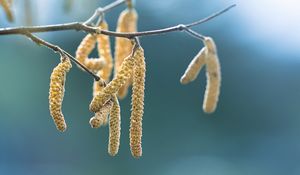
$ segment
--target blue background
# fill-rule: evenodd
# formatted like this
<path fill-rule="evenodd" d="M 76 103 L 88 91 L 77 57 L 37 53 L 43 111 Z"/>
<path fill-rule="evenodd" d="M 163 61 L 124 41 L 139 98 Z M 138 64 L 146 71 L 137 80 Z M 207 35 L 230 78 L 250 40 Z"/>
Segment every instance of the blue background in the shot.
<path fill-rule="evenodd" d="M 91 129 L 88 122 L 92 114 L 87 108 L 91 99 L 93 81 L 89 75 L 81 71 L 74 65 L 67 77 L 65 99 L 62 107 L 68 126 L 66 133 L 58 133 L 49 114 L 48 103 L 49 78 L 53 68 L 59 61 L 59 56 L 46 48 L 38 46 L 22 36 L 13 35 L 0 37 L 0 150 L 0 174 L 19 174 L 26 175 L 39 174 L 48 175 L 52 174 L 77 175 L 109 174 L 178 175 L 186 174 L 193 175 L 203 174 L 208 175 L 279 175 L 283 174 L 296 175 L 300 173 L 299 165 L 300 161 L 300 83 L 299 27 L 299 15 L 291 7 L 297 7 L 298 2 L 291 0 L 285 2 L 288 6 L 270 0 L 245 2 L 233 1 L 168 0 L 164 1 L 158 0 L 145 1 L 137 0 L 136 8 L 139 14 L 139 30 L 142 31 L 191 22 L 204 17 L 233 3 L 239 5 L 227 13 L 209 22 L 193 28 L 204 35 L 212 36 L 217 43 L 222 70 L 222 86 L 219 104 L 216 113 L 208 115 L 201 110 L 206 81 L 204 71 L 200 73 L 196 81 L 187 85 L 180 85 L 179 79 L 192 58 L 203 46 L 201 42 L 183 33 L 178 32 L 157 36 L 140 38 L 145 51 L 147 71 L 145 98 L 145 113 L 143 123 L 143 156 L 138 160 L 134 159 L 130 153 L 128 136 L 130 112 L 130 96 L 121 102 L 122 116 L 122 130 L 120 151 L 116 157 L 110 157 L 107 152 L 108 128 Z M 32 0 L 33 25 L 41 25 L 85 20 L 93 13 L 96 7 L 108 4 L 109 0 L 92 0 L 88 1 L 76 0 L 70 12 L 64 12 L 62 1 Z M 85 33 L 72 31 L 37 34 L 42 38 L 58 45 L 73 54 Z M 0 27 L 27 25 L 24 22 L 24 1 L 15 1 L 14 10 L 17 19 L 15 23 L 7 23 L 4 12 L 0 11 Z M 126 6 L 122 5 L 105 15 L 110 27 L 114 31 L 119 13 Z"/>

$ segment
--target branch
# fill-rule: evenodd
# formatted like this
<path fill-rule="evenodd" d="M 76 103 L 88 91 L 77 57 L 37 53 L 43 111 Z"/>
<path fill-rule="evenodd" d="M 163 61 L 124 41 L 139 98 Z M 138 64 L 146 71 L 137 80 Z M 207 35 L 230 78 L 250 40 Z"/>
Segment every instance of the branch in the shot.
<path fill-rule="evenodd" d="M 61 55 L 65 55 L 78 65 L 84 69 L 86 71 L 93 76 L 96 81 L 98 81 L 100 78 L 83 65 L 79 62 L 70 54 L 56 45 L 54 45 L 28 32 L 23 32 L 25 33 L 21 33 L 31 39 L 32 41 L 39 45 L 43 45 L 51 49 L 55 52 L 57 52 Z"/>
<path fill-rule="evenodd" d="M 155 30 L 137 32 L 129 33 L 123 33 L 105 30 L 102 30 L 97 27 L 92 27 L 85 24 L 86 22 L 83 23 L 77 22 L 61 24 L 51 25 L 40 26 L 26 27 L 4 28 L 0 28 L 0 35 L 20 34 L 24 33 L 24 31 L 31 33 L 43 32 L 58 31 L 69 30 L 84 31 L 90 33 L 94 33 L 107 35 L 117 37 L 122 37 L 130 39 L 136 37 L 143 36 L 156 35 L 177 31 L 181 31 L 186 30 L 186 29 L 206 22 L 218 16 L 219 16 L 237 5 L 233 4 L 224 9 L 213 14 L 207 17 L 197 21 L 187 24 L 181 24 L 174 26 L 166 28 Z M 120 0 L 120 2 L 123 1 L 124 0 Z"/>
<path fill-rule="evenodd" d="M 100 7 L 96 9 L 94 13 L 89 19 L 84 22 L 85 25 L 91 25 L 94 20 L 95 20 L 101 15 L 107 12 L 120 5 L 126 2 L 128 0 L 118 0 L 108 5 L 103 8 Z"/>
<path fill-rule="evenodd" d="M 231 5 L 226 8 L 215 13 L 207 17 L 191 23 L 187 24 L 181 24 L 174 26 L 166 28 L 155 30 L 136 32 L 130 33 L 123 33 L 106 30 L 101 30 L 100 28 L 91 26 L 93 22 L 98 18 L 98 22 L 104 14 L 114 8 L 126 2 L 128 8 L 133 8 L 132 0 L 116 0 L 116 1 L 102 8 L 100 7 L 96 9 L 94 13 L 89 19 L 84 22 L 76 22 L 60 24 L 39 26 L 23 27 L 4 28 L 0 28 L 0 35 L 7 35 L 18 34 L 25 35 L 38 45 L 43 45 L 62 55 L 66 55 L 74 62 L 94 77 L 94 79 L 98 81 L 100 78 L 92 72 L 79 62 L 70 54 L 64 50 L 59 47 L 41 39 L 38 37 L 32 34 L 33 33 L 45 32 L 70 30 L 83 31 L 90 33 L 102 34 L 110 36 L 127 38 L 130 39 L 134 39 L 138 43 L 138 37 L 144 36 L 157 35 L 177 31 L 184 31 L 190 35 L 198 39 L 203 40 L 204 36 L 203 36 L 189 28 L 204 23 L 224 13 L 237 5 Z"/>

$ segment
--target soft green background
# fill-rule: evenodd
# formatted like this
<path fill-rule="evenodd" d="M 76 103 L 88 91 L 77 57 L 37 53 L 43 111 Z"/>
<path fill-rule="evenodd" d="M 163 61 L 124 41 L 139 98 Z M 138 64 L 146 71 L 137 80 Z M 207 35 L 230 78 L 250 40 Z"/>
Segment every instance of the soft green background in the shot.
<path fill-rule="evenodd" d="M 59 56 L 46 48 L 37 46 L 22 36 L 0 36 L 0 58 L 0 174 L 45 175 L 92 175 L 96 174 L 165 175 L 221 175 L 298 175 L 300 171 L 300 126 L 300 63 L 299 48 L 295 45 L 296 35 L 288 38 L 274 31 L 289 28 L 291 32 L 300 30 L 284 25 L 298 22 L 291 19 L 278 21 L 280 25 L 276 28 L 271 24 L 276 21 L 276 17 L 263 21 L 269 10 L 276 7 L 271 2 L 264 12 L 259 11 L 260 1 L 254 0 L 255 5 L 251 6 L 244 2 L 235 1 L 165 0 L 155 0 L 147 1 L 137 0 L 137 7 L 139 14 L 139 30 L 147 30 L 189 22 L 204 17 L 232 3 L 238 3 L 237 7 L 224 15 L 193 29 L 206 35 L 213 36 L 217 44 L 222 68 L 222 86 L 220 99 L 217 111 L 210 116 L 202 112 L 202 102 L 206 80 L 205 73 L 201 72 L 197 80 L 189 85 L 180 85 L 179 80 L 189 62 L 202 46 L 201 42 L 179 32 L 166 35 L 142 38 L 141 42 L 145 50 L 147 69 L 145 112 L 143 123 L 143 157 L 136 161 L 130 154 L 128 133 L 130 112 L 130 96 L 121 102 L 122 112 L 122 131 L 120 152 L 116 157 L 111 157 L 107 154 L 108 128 L 91 129 L 88 122 L 92 115 L 87 108 L 91 99 L 92 78 L 80 70 L 74 65 L 67 77 L 66 90 L 63 109 L 68 126 L 66 133 L 58 133 L 49 114 L 48 101 L 49 77 L 53 68 L 59 61 Z M 107 4 L 112 1 L 92 0 L 88 1 L 76 0 L 72 12 L 64 13 L 62 1 L 32 0 L 34 25 L 50 24 L 85 20 L 91 15 L 96 7 Z M 77 46 L 85 34 L 81 32 L 68 31 L 38 35 L 74 54 Z M 14 9 L 17 14 L 17 22 L 13 24 L 7 23 L 2 10 L 0 14 L 0 27 L 24 25 L 23 18 L 23 1 L 16 1 Z M 110 28 L 114 30 L 118 15 L 124 5 L 106 15 Z M 262 18 L 247 18 L 244 13 L 248 10 L 249 15 L 260 13 Z"/>

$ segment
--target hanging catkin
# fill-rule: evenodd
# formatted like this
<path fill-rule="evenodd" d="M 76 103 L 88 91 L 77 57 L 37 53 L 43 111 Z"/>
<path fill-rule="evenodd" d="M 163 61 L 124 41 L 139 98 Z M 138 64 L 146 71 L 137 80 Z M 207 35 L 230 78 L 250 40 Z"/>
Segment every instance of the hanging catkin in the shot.
<path fill-rule="evenodd" d="M 190 82 L 195 80 L 197 77 L 201 69 L 205 64 L 206 51 L 206 47 L 203 47 L 193 59 L 188 66 L 184 74 L 181 78 L 180 80 L 181 84 L 185 84 L 190 83 Z"/>
<path fill-rule="evenodd" d="M 109 101 L 105 103 L 101 109 L 97 112 L 96 112 L 94 117 L 91 118 L 89 122 L 92 128 L 98 128 L 102 126 L 102 125 L 106 125 L 108 122 L 108 116 L 112 108 L 114 103 L 112 102 L 114 101 L 110 100 Z"/>
<path fill-rule="evenodd" d="M 62 132 L 65 131 L 66 127 L 67 127 L 64 119 L 64 115 L 62 113 L 62 103 L 64 95 L 64 90 L 65 92 L 64 86 L 65 82 L 66 74 L 70 69 L 72 66 L 70 60 L 67 58 L 61 58 L 61 63 L 60 63 L 54 68 L 50 78 L 49 102 L 49 105 L 50 113 L 58 130 Z"/>
<path fill-rule="evenodd" d="M 129 56 L 125 58 L 121 66 L 121 68 L 119 72 L 116 77 L 112 78 L 114 79 L 108 83 L 106 87 L 93 98 L 90 105 L 90 109 L 92 112 L 96 112 L 99 111 L 102 106 L 109 100 L 110 100 L 113 94 L 117 93 L 121 86 L 123 86 L 125 83 L 131 76 L 133 68 L 135 56 L 137 54 L 130 54 Z"/>
<path fill-rule="evenodd" d="M 111 156 L 115 156 L 118 152 L 120 143 L 121 122 L 120 113 L 120 108 L 117 96 L 115 94 L 113 97 L 113 105 L 110 113 L 109 122 L 109 137 L 108 152 Z"/>
<path fill-rule="evenodd" d="M 110 78 L 113 66 L 113 63 L 111 51 L 110 39 L 109 36 L 101 34 L 99 34 L 98 36 L 97 34 L 98 49 L 99 57 L 103 58 L 105 62 L 106 65 L 100 70 L 100 74 L 99 74 L 101 78 L 108 82 Z M 100 24 L 99 27 L 104 30 L 109 30 L 107 22 L 103 19 Z"/>
<path fill-rule="evenodd" d="M 146 67 L 145 63 L 144 52 L 142 48 L 140 47 L 136 50 L 135 54 L 134 63 L 133 77 L 132 98 L 132 105 L 130 123 L 130 146 L 132 155 L 136 158 L 139 158 L 142 154 L 142 148 L 141 144 L 142 140 L 141 141 L 142 135 L 142 120 L 144 109 L 144 98 L 145 76 Z"/>
<path fill-rule="evenodd" d="M 121 65 L 124 59 L 129 55 L 130 55 L 133 47 L 133 45 L 130 40 L 126 38 L 116 37 L 114 58 L 115 56 L 114 76 L 116 76 L 120 70 Z M 134 8 L 130 8 L 121 12 L 121 13 L 118 20 L 116 32 L 136 32 L 137 30 L 137 25 L 138 15 L 135 9 Z M 118 98 L 123 98 L 127 95 L 128 89 L 132 82 L 132 78 L 131 78 L 119 89 L 118 94 Z"/>
<path fill-rule="evenodd" d="M 11 23 L 12 21 L 13 23 L 14 19 L 13 13 L 11 8 L 12 2 L 10 2 L 6 0 L 0 0 L 0 4 L 3 8 L 6 14 L 7 18 Z"/>
<path fill-rule="evenodd" d="M 76 58 L 80 63 L 84 65 L 90 70 L 94 72 L 97 72 L 106 65 L 104 58 L 97 58 L 91 59 L 93 58 L 88 58 L 88 56 L 92 51 L 95 47 L 96 42 L 97 40 L 97 36 L 93 34 L 87 34 L 83 39 L 79 45 L 76 51 Z"/>
<path fill-rule="evenodd" d="M 217 104 L 219 96 L 221 83 L 221 73 L 219 60 L 218 58 L 216 46 L 212 38 L 208 37 L 205 37 L 206 57 L 205 56 L 206 64 L 206 72 L 207 82 L 204 99 L 203 106 L 203 110 L 207 113 L 211 113 L 215 111 Z"/>

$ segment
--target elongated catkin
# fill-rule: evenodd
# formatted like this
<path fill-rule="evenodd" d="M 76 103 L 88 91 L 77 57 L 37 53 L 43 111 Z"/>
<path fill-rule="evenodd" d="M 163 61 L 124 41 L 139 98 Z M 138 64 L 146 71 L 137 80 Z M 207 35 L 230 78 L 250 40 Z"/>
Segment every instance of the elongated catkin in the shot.
<path fill-rule="evenodd" d="M 117 92 L 121 86 L 123 86 L 127 80 L 131 77 L 132 72 L 134 63 L 134 60 L 135 54 L 133 55 L 131 54 L 124 60 L 121 66 L 121 69 L 117 76 L 113 78 L 113 80 L 109 82 L 102 92 L 97 93 L 97 94 L 92 100 L 90 104 L 90 109 L 92 112 L 96 112 L 99 111 L 102 106 L 109 100 L 110 100 L 113 94 L 117 93 Z"/>
<path fill-rule="evenodd" d="M 142 154 L 142 145 L 141 147 L 142 139 L 142 119 L 144 111 L 144 97 L 145 79 L 145 75 L 146 67 L 145 62 L 144 53 L 143 49 L 140 47 L 136 50 L 135 55 L 136 55 L 134 61 L 133 81 L 132 94 L 132 105 L 130 123 L 130 146 L 132 155 L 136 158 L 139 158 Z"/>
<path fill-rule="evenodd" d="M 97 112 L 96 112 L 94 117 L 91 118 L 89 122 L 92 128 L 98 128 L 103 125 L 106 125 L 108 122 L 108 116 L 112 108 L 114 103 L 112 102 L 114 101 L 110 100 L 109 101 L 105 103 L 101 109 Z"/>
<path fill-rule="evenodd" d="M 83 39 L 79 45 L 76 51 L 76 58 L 80 63 L 84 64 L 85 61 L 90 53 L 91 53 L 95 46 L 96 42 L 96 36 L 91 34 L 87 34 Z"/>
<path fill-rule="evenodd" d="M 206 72 L 207 82 L 204 99 L 203 106 L 203 110 L 207 113 L 211 113 L 215 111 L 217 104 L 220 92 L 221 80 L 221 73 L 219 59 L 217 53 L 217 49 L 215 44 L 212 38 L 208 37 L 205 38 L 206 54 Z"/>
<path fill-rule="evenodd" d="M 203 47 L 193 59 L 188 66 L 184 74 L 181 78 L 180 80 L 181 84 L 186 84 L 190 82 L 195 80 L 196 79 L 198 75 L 201 70 L 201 68 L 205 65 L 205 61 L 206 53 L 205 54 L 206 47 Z"/>
<path fill-rule="evenodd" d="M 83 39 L 79 45 L 76 51 L 76 58 L 79 62 L 85 66 L 90 70 L 96 73 L 97 72 L 101 69 L 106 66 L 106 61 L 105 59 L 101 57 L 92 59 L 93 58 L 88 58 L 89 55 L 95 47 L 95 45 L 97 41 L 97 36 L 93 34 L 87 34 Z"/>
<path fill-rule="evenodd" d="M 114 76 L 116 76 L 120 70 L 121 65 L 125 58 L 129 55 L 130 55 L 133 47 L 133 45 L 130 40 L 126 38 L 116 37 L 114 58 L 115 56 Z M 118 20 L 116 32 L 136 32 L 137 30 L 137 25 L 138 15 L 135 9 L 131 8 L 130 9 L 126 9 L 123 11 L 121 13 Z M 132 78 L 131 78 L 119 89 L 118 94 L 118 98 L 123 98 L 127 95 L 128 89 L 132 82 Z"/>
<path fill-rule="evenodd" d="M 65 131 L 66 127 L 67 127 L 64 119 L 64 115 L 62 113 L 62 103 L 64 95 L 64 90 L 65 92 L 64 86 L 65 82 L 66 74 L 70 69 L 72 66 L 70 60 L 67 58 L 63 58 L 61 62 L 54 68 L 50 78 L 49 102 L 49 105 L 50 113 L 58 130 L 62 132 Z"/>
<path fill-rule="evenodd" d="M 100 77 L 106 81 L 107 82 L 109 81 L 112 71 L 113 65 L 113 61 L 111 51 L 110 39 L 108 35 L 99 34 L 98 36 L 97 34 L 98 49 L 99 57 L 103 58 L 105 62 L 106 65 L 100 71 Z M 99 26 L 100 28 L 104 30 L 109 30 L 107 22 L 104 20 L 103 19 Z"/>
<path fill-rule="evenodd" d="M 120 111 L 120 107 L 117 96 L 115 94 L 113 97 L 113 105 L 110 113 L 109 122 L 109 137 L 108 152 L 111 156 L 115 156 L 118 152 L 120 143 L 121 121 Z"/>
<path fill-rule="evenodd" d="M 3 8 L 6 14 L 8 21 L 13 22 L 14 20 L 14 16 L 12 11 L 11 6 L 12 3 L 6 0 L 0 0 L 0 4 Z"/>
<path fill-rule="evenodd" d="M 132 75 L 133 68 L 134 64 L 134 60 L 136 56 L 135 52 L 132 57 L 132 54 L 131 54 L 125 58 L 122 64 L 119 72 L 113 80 L 107 84 L 107 86 L 103 89 L 104 93 L 112 94 L 117 93 L 117 92 L 126 82 Z"/>

